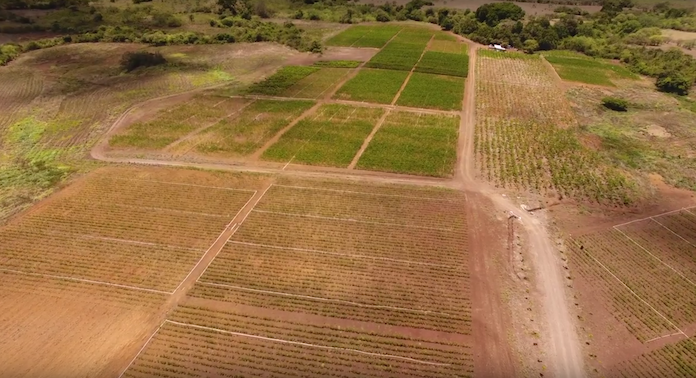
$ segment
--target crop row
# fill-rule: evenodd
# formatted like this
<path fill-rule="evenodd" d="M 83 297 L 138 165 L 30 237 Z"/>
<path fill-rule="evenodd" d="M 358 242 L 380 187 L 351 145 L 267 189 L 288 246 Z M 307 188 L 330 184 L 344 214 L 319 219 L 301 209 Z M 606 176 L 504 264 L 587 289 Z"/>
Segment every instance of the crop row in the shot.
<path fill-rule="evenodd" d="M 334 253 L 364 256 L 373 259 L 390 259 L 402 261 L 409 261 L 415 264 L 435 264 L 465 267 L 467 258 L 466 230 L 462 229 L 454 231 L 412 228 L 400 226 L 361 223 L 338 220 L 322 219 L 256 212 L 252 212 L 243 225 L 233 236 L 233 240 L 282 247 L 309 249 Z"/>
<path fill-rule="evenodd" d="M 377 68 L 409 71 L 416 65 L 433 34 L 431 30 L 414 28 L 415 29 L 404 29 L 390 42 L 375 55 L 367 64 L 368 67 Z"/>
<path fill-rule="evenodd" d="M 444 110 L 460 110 L 462 107 L 462 101 L 464 94 L 464 79 L 451 76 L 442 76 L 416 72 L 412 75 L 397 101 L 397 105 L 419 108 L 430 108 Z M 412 118 L 417 118 L 416 114 L 412 114 Z"/>
<path fill-rule="evenodd" d="M 386 196 L 373 193 L 358 193 L 273 185 L 255 208 L 259 210 L 318 216 L 343 218 L 373 222 L 390 223 L 421 227 L 459 229 L 466 227 L 466 212 L 463 200 L 429 199 L 419 199 L 411 197 L 402 197 Z"/>
<path fill-rule="evenodd" d="M 558 128 L 555 124 L 539 122 L 518 120 L 514 119 L 505 120 L 501 118 L 480 118 L 477 122 L 475 143 L 478 165 L 486 177 L 501 186 L 528 189 L 541 193 L 553 190 L 563 195 L 603 203 L 619 205 L 630 204 L 638 196 L 631 180 L 618 170 L 606 164 L 597 153 L 582 145 L 572 130 Z"/>
<path fill-rule="evenodd" d="M 328 180 L 311 180 L 288 176 L 282 176 L 276 180 L 274 186 L 289 186 L 305 188 L 305 190 L 330 191 L 339 195 L 352 193 L 359 195 L 386 197 L 394 197 L 406 199 L 412 199 L 417 201 L 428 200 L 455 201 L 462 202 L 465 198 L 461 192 L 441 187 L 418 187 L 390 184 L 368 183 L 358 183 L 346 181 Z"/>
<path fill-rule="evenodd" d="M 126 309 L 142 308 L 148 310 L 152 310 L 161 306 L 166 301 L 167 295 L 111 286 L 57 278 L 41 277 L 43 276 L 21 274 L 4 271 L 0 269 L 0 279 L 3 284 L 3 292 L 22 293 L 29 297 L 38 294 L 50 297 L 65 298 L 73 298 L 77 296 L 89 297 L 91 302 Z"/>
<path fill-rule="evenodd" d="M 466 54 L 458 53 L 453 53 L 434 51 L 426 51 L 415 68 L 415 71 L 420 72 L 444 75 L 467 77 L 469 69 L 469 59 Z"/>
<path fill-rule="evenodd" d="M 574 240 L 572 257 L 582 275 L 593 285 L 603 292 L 615 310 L 617 319 L 626 323 L 629 330 L 642 341 L 676 331 L 675 326 L 679 327 L 693 323 L 696 317 L 696 311 L 688 298 L 695 298 L 696 288 L 670 268 L 648 254 L 617 231 L 610 231 L 599 234 L 584 236 Z"/>
<path fill-rule="evenodd" d="M 682 340 L 675 344 L 666 346 L 657 350 L 642 355 L 632 360 L 621 363 L 618 368 L 616 376 L 627 378 L 687 378 L 696 376 L 696 338 L 692 337 L 691 338 Z"/>
<path fill-rule="evenodd" d="M 397 33 L 401 30 L 401 26 L 389 25 L 371 26 L 359 25 L 351 27 L 331 38 L 327 41 L 327 45 L 332 46 L 364 47 L 381 48 Z"/>
<path fill-rule="evenodd" d="M 137 180 L 97 176 L 89 178 L 79 192 L 78 200 L 88 199 L 92 203 L 96 198 L 102 203 L 108 203 L 156 208 L 177 211 L 183 211 L 233 217 L 237 212 L 253 195 L 253 190 L 235 190 L 227 188 L 215 188 L 192 185 L 178 182 L 161 182 L 146 180 Z"/>
<path fill-rule="evenodd" d="M 28 106 L 35 98 L 41 94 L 44 88 L 44 82 L 39 76 L 25 71 L 17 72 L 3 71 L 0 75 L 0 130 L 11 123 L 15 116 L 23 110 L 28 108 Z"/>
<path fill-rule="evenodd" d="M 304 98 L 317 99 L 323 97 L 333 89 L 348 73 L 351 70 L 347 68 L 335 68 L 327 67 L 319 70 L 300 80 L 283 92 L 284 96 L 299 98 Z"/>
<path fill-rule="evenodd" d="M 99 237 L 114 238 L 194 248 L 207 247 L 231 220 L 223 217 L 194 214 L 181 214 L 144 208 L 118 206 L 118 204 L 85 204 L 77 202 L 64 201 L 42 209 L 23 218 L 18 222 L 18 226 L 53 232 L 78 234 Z"/>
<path fill-rule="evenodd" d="M 460 367 L 428 365 L 371 356 L 353 352 L 312 347 L 271 341 L 178 325 L 171 323 L 166 323 L 134 365 L 126 373 L 125 377 L 163 376 L 167 377 L 202 376 L 254 376 L 259 375 L 277 377 L 299 376 L 308 377 L 331 377 L 376 376 L 395 377 L 399 376 L 412 377 L 466 376 L 471 375 Z"/>
<path fill-rule="evenodd" d="M 467 312 L 468 272 L 462 269 L 428 266 L 417 266 L 341 256 L 330 256 L 309 252 L 239 244 L 228 244 L 207 271 L 201 280 L 253 289 L 268 290 L 300 296 L 310 296 L 377 306 L 390 306 L 424 312 L 429 311 L 458 314 Z"/>
<path fill-rule="evenodd" d="M 385 104 L 390 104 L 408 76 L 408 72 L 378 69 L 361 69 L 355 77 L 348 81 L 339 89 L 334 97 L 340 99 L 356 101 L 362 101 Z"/>
<path fill-rule="evenodd" d="M 689 243 L 696 244 L 696 215 L 694 215 L 695 210 L 686 210 L 675 213 L 657 217 L 655 217 L 655 220 L 683 238 Z"/>

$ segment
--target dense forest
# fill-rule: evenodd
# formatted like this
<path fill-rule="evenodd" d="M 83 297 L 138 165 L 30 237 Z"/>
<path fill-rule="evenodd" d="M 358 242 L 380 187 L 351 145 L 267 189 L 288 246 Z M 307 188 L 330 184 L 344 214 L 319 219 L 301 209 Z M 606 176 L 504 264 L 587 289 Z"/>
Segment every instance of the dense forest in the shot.
<path fill-rule="evenodd" d="M 438 8 L 426 0 L 413 0 L 404 5 L 388 2 L 378 5 L 358 3 L 346 0 L 291 0 L 271 5 L 264 0 L 219 0 L 207 3 L 196 2 L 179 12 L 166 11 L 147 0 L 132 0 L 133 6 L 94 5 L 86 0 L 7 0 L 0 12 L 0 33 L 52 32 L 60 36 L 19 44 L 0 45 L 0 64 L 5 64 L 23 52 L 68 43 L 93 42 L 139 42 L 155 45 L 224 43 L 270 41 L 281 43 L 302 51 L 322 52 L 322 46 L 317 38 L 308 36 L 303 29 L 292 23 L 294 19 L 348 23 L 372 21 L 384 22 L 409 20 L 432 23 L 483 44 L 497 43 L 533 53 L 539 50 L 559 49 L 577 51 L 590 56 L 621 60 L 635 72 L 655 78 L 659 90 L 686 95 L 696 80 L 696 61 L 678 48 L 659 49 L 666 41 L 661 29 L 696 31 L 696 15 L 692 9 L 660 3 L 647 10 L 635 8 L 632 0 L 577 1 L 558 6 L 553 14 L 529 17 L 517 4 L 501 2 L 490 3 L 473 10 Z M 192 21 L 200 14 L 209 15 L 207 23 L 215 32 L 191 31 L 180 27 L 187 17 Z M 15 14 L 14 9 L 53 9 L 47 15 L 37 20 Z M 601 11 L 591 14 L 572 4 L 602 4 Z M 682 47 L 689 49 L 695 47 L 696 41 L 681 41 Z M 287 20 L 283 23 L 264 20 L 272 17 Z"/>

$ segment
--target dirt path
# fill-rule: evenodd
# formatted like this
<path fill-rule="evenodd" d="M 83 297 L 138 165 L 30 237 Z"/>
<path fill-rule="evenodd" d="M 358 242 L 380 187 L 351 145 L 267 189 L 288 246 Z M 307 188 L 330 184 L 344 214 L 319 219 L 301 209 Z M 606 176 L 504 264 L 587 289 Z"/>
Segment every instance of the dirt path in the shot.
<path fill-rule="evenodd" d="M 253 153 L 250 157 L 251 160 L 258 160 L 262 156 L 264 152 L 279 140 L 282 136 L 284 134 L 302 120 L 309 116 L 313 114 L 323 105 L 323 101 L 318 101 L 312 107 L 308 109 L 282 129 L 266 142 L 263 146 Z"/>
<path fill-rule="evenodd" d="M 537 288 L 540 293 L 542 309 L 550 336 L 550 348 L 547 352 L 547 359 L 555 363 L 551 368 L 554 377 L 585 377 L 585 372 L 582 351 L 575 327 L 575 322 L 567 307 L 565 284 L 562 273 L 563 269 L 557 252 L 552 243 L 546 227 L 537 219 L 518 208 L 515 203 L 497 193 L 495 189 L 484 183 L 476 181 L 475 174 L 474 132 L 475 128 L 475 93 L 477 48 L 475 45 L 470 51 L 470 67 L 466 85 L 466 91 L 460 125 L 459 156 L 455 178 L 461 185 L 463 189 L 481 193 L 491 199 L 498 208 L 523 216 L 519 222 L 528 237 L 530 253 L 537 281 Z"/>
<path fill-rule="evenodd" d="M 407 77 L 397 93 L 396 94 L 391 103 L 392 106 L 394 106 L 398 100 L 402 93 L 405 88 L 409 82 L 414 72 L 416 67 L 419 63 L 425 54 L 425 53 L 430 46 L 434 38 L 434 34 L 430 39 L 426 45 L 419 58 L 410 71 Z"/>

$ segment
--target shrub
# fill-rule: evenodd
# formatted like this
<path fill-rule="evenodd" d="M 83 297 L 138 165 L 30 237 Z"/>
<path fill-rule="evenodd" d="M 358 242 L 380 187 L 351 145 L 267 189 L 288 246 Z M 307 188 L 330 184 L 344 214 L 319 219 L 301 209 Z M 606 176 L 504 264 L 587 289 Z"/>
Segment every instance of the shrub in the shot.
<path fill-rule="evenodd" d="M 147 67 L 159 65 L 166 63 L 166 59 L 159 53 L 153 53 L 142 51 L 137 52 L 129 52 L 124 54 L 121 59 L 121 67 L 127 72 L 132 71 L 140 67 Z"/>
<path fill-rule="evenodd" d="M 619 111 L 623 112 L 627 111 L 628 107 L 628 102 L 624 99 L 613 97 L 606 97 L 602 99 L 602 105 L 607 108 L 615 111 Z"/>
<path fill-rule="evenodd" d="M 684 74 L 677 72 L 671 73 L 666 73 L 659 75 L 656 81 L 656 86 L 660 91 L 670 93 L 674 93 L 680 95 L 687 95 L 690 89 L 693 84 L 693 80 L 689 80 Z"/>

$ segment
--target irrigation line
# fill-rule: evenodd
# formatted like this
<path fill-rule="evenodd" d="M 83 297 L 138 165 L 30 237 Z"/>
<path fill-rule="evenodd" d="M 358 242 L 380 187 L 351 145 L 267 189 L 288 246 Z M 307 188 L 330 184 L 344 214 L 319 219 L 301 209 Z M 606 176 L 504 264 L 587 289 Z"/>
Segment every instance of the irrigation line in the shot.
<path fill-rule="evenodd" d="M 684 211 L 688 212 L 693 215 L 689 210 L 695 208 L 696 206 L 686 208 L 682 208 L 659 214 L 631 221 L 613 226 L 615 228 L 642 221 L 647 220 L 654 217 L 659 217 L 677 212 Z"/>
<path fill-rule="evenodd" d="M 167 320 L 165 319 L 159 326 L 151 335 L 132 360 L 130 362 L 127 367 L 123 370 L 119 376 L 119 378 L 122 378 L 127 371 L 131 367 L 146 348 L 154 337 L 160 330 Z"/>
<path fill-rule="evenodd" d="M 443 316 L 453 316 L 446 313 L 434 311 L 406 308 L 384 305 L 373 305 L 356 302 L 337 299 L 318 297 L 288 293 L 273 291 L 249 288 L 211 282 L 198 282 L 201 284 L 211 286 L 220 287 L 252 292 L 298 298 L 327 302 L 331 302 L 351 305 L 354 306 L 366 308 L 387 309 L 405 312 L 410 312 L 426 314 L 433 314 Z"/>
<path fill-rule="evenodd" d="M 658 224 L 679 238 L 693 247 L 696 247 L 696 245 L 692 244 L 691 242 L 684 238 L 683 237 L 672 230 L 655 219 L 651 217 L 651 220 Z"/>
<path fill-rule="evenodd" d="M 216 239 L 204 253 L 198 261 L 176 288 L 173 293 L 177 292 L 200 264 L 211 250 L 215 244 L 217 244 L 220 239 L 228 230 L 234 221 L 237 217 L 242 211 L 252 200 L 258 191 L 254 191 L 254 193 L 244 205 L 238 211 L 228 224 L 226 226 Z M 241 222 L 240 222 L 234 226 L 238 227 Z M 235 228 L 232 233 L 237 232 Z"/>
<path fill-rule="evenodd" d="M 204 216 L 208 217 L 212 217 L 227 218 L 229 215 L 214 214 L 208 213 L 189 211 L 184 210 L 170 209 L 157 207 L 139 206 L 114 203 L 113 203 L 109 205 L 111 205 L 130 208 L 150 210 L 156 211 L 171 212 L 183 214 Z"/>
<path fill-rule="evenodd" d="M 440 198 L 426 197 L 410 196 L 398 195 L 375 193 L 363 192 L 355 191 L 334 189 L 326 188 L 308 187 L 277 184 L 273 186 L 286 188 L 306 190 L 327 191 L 342 193 L 355 194 L 375 196 L 392 197 L 409 199 L 413 199 L 435 201 L 457 202 L 460 201 L 456 199 Z"/>
<path fill-rule="evenodd" d="M 127 239 L 114 238 L 74 233 L 53 231 L 49 230 L 48 229 L 40 232 L 52 235 L 61 235 L 87 239 L 92 239 L 108 241 L 121 243 L 141 245 L 147 246 L 158 247 L 162 247 L 174 249 L 185 250 L 200 252 L 202 251 L 202 249 L 179 246 L 170 245 L 139 241 Z"/>
<path fill-rule="evenodd" d="M 385 354 L 363 351 L 355 349 L 335 347 L 301 342 L 255 335 L 230 331 L 209 327 L 167 320 L 165 322 L 185 327 L 189 327 L 221 333 L 250 338 L 281 343 L 308 347 L 322 349 L 343 351 L 385 358 L 396 359 L 428 365 L 435 366 L 451 366 L 451 364 L 439 363 L 425 361 L 403 356 Z"/>
<path fill-rule="evenodd" d="M 404 224 L 381 222 L 368 221 L 349 218 L 328 217 L 315 215 L 304 214 L 288 213 L 253 209 L 254 212 L 289 216 L 298 217 L 314 218 L 315 219 L 332 220 L 350 222 L 369 224 L 380 225 L 414 228 L 430 230 L 445 231 L 454 231 L 453 229 L 449 229 L 432 227 Z"/>
<path fill-rule="evenodd" d="M 670 334 L 662 336 L 661 336 L 645 341 L 646 344 L 650 342 L 655 341 L 659 339 L 665 338 L 677 335 L 681 335 L 681 333 L 672 333 L 674 334 Z"/>
<path fill-rule="evenodd" d="M 7 272 L 24 275 L 51 278 L 72 281 L 95 284 L 114 287 L 161 294 L 171 295 L 173 293 L 160 290 L 145 288 L 140 287 L 106 282 L 65 276 L 52 275 L 48 274 L 38 273 L 33 273 L 16 270 L 0 268 L 0 271 Z"/>
<path fill-rule="evenodd" d="M 620 279 L 603 264 L 586 250 L 583 251 L 605 270 L 620 283 L 627 289 L 636 297 L 672 326 L 681 334 L 688 339 L 688 335 L 683 331 L 675 324 L 664 315 L 657 310 L 651 305 L 641 297 Z"/>
<path fill-rule="evenodd" d="M 683 274 L 676 270 L 670 265 L 666 263 L 652 253 L 622 231 L 615 227 L 613 228 L 618 231 L 636 245 L 655 259 L 672 270 L 674 272 L 682 278 L 694 286 L 696 286 L 696 283 L 695 283 L 683 275 Z"/>
<path fill-rule="evenodd" d="M 461 269 L 455 266 L 449 265 L 415 261 L 394 259 L 385 257 L 381 257 L 364 255 L 349 254 L 308 249 L 289 247 L 276 246 L 245 242 L 237 241 L 228 241 L 228 243 L 243 245 L 266 248 L 288 250 L 302 252 L 322 254 L 355 258 L 361 258 L 393 262 L 416 265 L 420 265 L 438 267 L 456 270 Z"/>

